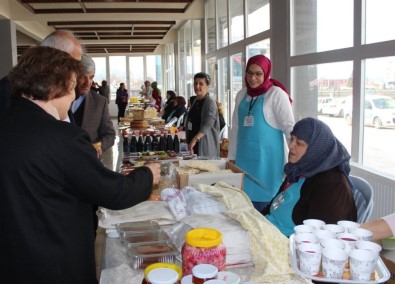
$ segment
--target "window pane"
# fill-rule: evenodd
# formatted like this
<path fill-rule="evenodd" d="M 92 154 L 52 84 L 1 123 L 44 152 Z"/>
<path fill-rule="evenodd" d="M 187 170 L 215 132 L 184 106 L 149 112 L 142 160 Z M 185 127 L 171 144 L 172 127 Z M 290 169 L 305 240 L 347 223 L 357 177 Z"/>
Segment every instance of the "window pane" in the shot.
<path fill-rule="evenodd" d="M 217 17 L 217 24 L 218 44 L 218 48 L 221 48 L 228 45 L 228 31 L 227 10 L 227 0 L 217 0 L 217 12 L 218 10 Z"/>
<path fill-rule="evenodd" d="M 110 84 L 111 93 L 114 94 L 119 87 L 120 83 L 126 83 L 126 56 L 111 56 L 109 57 L 110 69 L 110 79 L 109 86 Z"/>
<path fill-rule="evenodd" d="M 309 0 L 301 1 L 293 0 L 293 7 L 291 21 L 293 21 L 291 25 L 291 36 L 292 40 L 291 49 L 291 55 L 297 55 L 331 50 L 353 46 L 353 0 Z"/>
<path fill-rule="evenodd" d="M 352 101 L 352 62 L 342 62 L 338 63 L 334 63 L 304 66 L 292 67 L 292 93 L 294 100 L 293 107 L 296 121 L 306 117 L 316 117 L 328 124 L 334 134 L 344 145 L 351 154 L 351 125 L 347 124 L 344 118 L 344 114 Z"/>
<path fill-rule="evenodd" d="M 366 0 L 366 43 L 370 43 L 382 41 L 395 40 L 395 29 L 391 27 L 395 27 L 395 19 L 394 15 L 395 7 L 395 0 Z"/>
<path fill-rule="evenodd" d="M 101 86 L 101 81 L 103 80 L 107 80 L 106 69 L 106 58 L 104 57 L 92 57 L 95 63 L 95 74 L 94 81 L 99 83 Z"/>
<path fill-rule="evenodd" d="M 179 95 L 184 96 L 186 96 L 186 82 L 185 84 L 186 64 L 185 62 L 186 58 L 185 50 L 184 37 L 184 27 L 185 26 L 181 27 L 178 33 L 178 40 L 179 58 L 178 56 L 179 64 Z"/>
<path fill-rule="evenodd" d="M 162 75 L 161 56 L 159 55 L 151 55 L 146 57 L 146 61 L 147 67 L 146 65 L 147 75 L 147 79 L 151 81 L 151 82 L 156 81 L 157 81 L 158 85 L 158 89 L 162 87 Z"/>
<path fill-rule="evenodd" d="M 131 97 L 132 96 L 140 96 L 139 92 L 140 93 L 144 84 L 145 79 L 144 76 L 144 61 L 142 56 L 138 57 L 129 57 L 129 64 L 130 84 L 129 88 Z"/>
<path fill-rule="evenodd" d="M 270 29 L 270 11 L 269 0 L 247 0 L 247 18 L 248 24 L 247 22 L 248 27 L 247 36 L 249 37 L 264 31 Z"/>
<path fill-rule="evenodd" d="M 215 16 L 215 1 L 207 1 L 206 4 L 206 14 L 205 12 L 206 18 L 206 29 L 207 29 L 206 33 L 207 39 L 207 50 L 208 52 L 215 51 L 216 49 L 216 37 Z"/>
<path fill-rule="evenodd" d="M 185 67 L 186 69 L 185 78 L 187 97 L 190 97 L 192 93 L 191 92 L 193 84 L 192 85 L 193 72 L 192 51 L 192 33 L 191 35 L 192 28 L 192 21 L 188 21 L 184 26 L 184 39 L 185 49 L 184 53 L 186 66 Z"/>
<path fill-rule="evenodd" d="M 201 71 L 202 70 L 201 63 L 202 65 L 201 58 L 201 34 L 200 21 L 198 20 L 193 20 L 192 23 L 192 28 L 193 32 L 192 37 L 193 35 L 192 42 L 193 46 L 192 50 L 193 62 L 193 74 L 194 74 Z"/>
<path fill-rule="evenodd" d="M 237 0 L 230 0 L 230 22 L 231 32 L 230 39 L 231 43 L 234 43 L 244 39 L 244 24 L 243 5 L 243 1 Z"/>
<path fill-rule="evenodd" d="M 165 64 L 166 68 L 165 70 L 167 81 L 167 90 L 175 90 L 175 64 L 174 59 L 175 61 L 175 55 L 174 44 L 166 44 L 165 46 L 166 66 Z"/>
<path fill-rule="evenodd" d="M 267 40 L 260 41 L 247 46 L 247 59 L 253 56 L 258 54 L 262 54 L 270 58 L 270 39 L 265 39 Z"/>
<path fill-rule="evenodd" d="M 386 57 L 386 58 L 367 59 L 365 65 L 365 70 L 364 121 L 365 125 L 364 130 L 363 164 L 374 168 L 395 176 L 395 147 L 393 146 L 395 141 L 395 105 L 395 57 Z"/>

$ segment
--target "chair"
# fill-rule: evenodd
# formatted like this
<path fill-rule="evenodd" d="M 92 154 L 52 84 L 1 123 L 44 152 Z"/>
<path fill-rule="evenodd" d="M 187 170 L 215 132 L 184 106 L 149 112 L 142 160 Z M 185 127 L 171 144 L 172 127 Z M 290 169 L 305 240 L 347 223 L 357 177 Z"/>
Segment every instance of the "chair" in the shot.
<path fill-rule="evenodd" d="M 353 196 L 356 204 L 357 210 L 357 222 L 362 223 L 367 222 L 370 218 L 372 214 L 374 203 L 373 199 L 374 193 L 372 186 L 365 180 L 359 177 L 350 175 L 350 178 L 354 186 Z"/>
<path fill-rule="evenodd" d="M 177 129 L 181 126 L 184 121 L 184 119 L 185 113 L 183 114 L 178 118 L 177 125 L 176 124 Z"/>

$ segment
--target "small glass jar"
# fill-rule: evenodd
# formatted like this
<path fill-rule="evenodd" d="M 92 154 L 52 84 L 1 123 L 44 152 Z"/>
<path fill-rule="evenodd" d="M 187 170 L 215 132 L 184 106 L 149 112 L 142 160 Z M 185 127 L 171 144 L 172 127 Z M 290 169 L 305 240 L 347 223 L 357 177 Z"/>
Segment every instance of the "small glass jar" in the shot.
<path fill-rule="evenodd" d="M 173 263 L 168 263 L 163 262 L 159 263 L 155 263 L 148 266 L 144 269 L 144 277 L 142 281 L 142 284 L 154 284 L 148 281 L 148 274 L 152 271 L 156 269 L 162 269 L 164 268 L 172 270 L 176 272 L 178 277 L 177 276 L 177 281 L 172 283 L 180 283 L 180 281 L 182 277 L 182 271 L 180 266 Z"/>
<path fill-rule="evenodd" d="M 202 284 L 207 281 L 209 280 L 216 279 L 218 273 L 218 269 L 216 266 L 209 264 L 201 264 L 193 267 L 192 272 L 192 283 L 195 284 Z"/>
<path fill-rule="evenodd" d="M 225 270 L 226 251 L 226 247 L 222 243 L 222 235 L 220 231 L 210 228 L 198 228 L 189 231 L 186 233 L 185 242 L 182 248 L 182 270 L 184 275 L 191 275 L 193 267 L 199 264 L 211 264 L 217 267 L 220 272 Z"/>

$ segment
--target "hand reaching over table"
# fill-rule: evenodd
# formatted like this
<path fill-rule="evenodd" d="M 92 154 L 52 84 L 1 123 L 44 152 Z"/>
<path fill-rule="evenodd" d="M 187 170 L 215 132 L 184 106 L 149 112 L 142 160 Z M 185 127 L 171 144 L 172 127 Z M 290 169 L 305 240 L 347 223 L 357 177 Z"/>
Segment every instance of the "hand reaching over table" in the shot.
<path fill-rule="evenodd" d="M 158 184 L 160 180 L 160 164 L 158 163 L 148 163 L 144 165 L 149 168 L 151 171 L 153 175 L 153 184 Z"/>

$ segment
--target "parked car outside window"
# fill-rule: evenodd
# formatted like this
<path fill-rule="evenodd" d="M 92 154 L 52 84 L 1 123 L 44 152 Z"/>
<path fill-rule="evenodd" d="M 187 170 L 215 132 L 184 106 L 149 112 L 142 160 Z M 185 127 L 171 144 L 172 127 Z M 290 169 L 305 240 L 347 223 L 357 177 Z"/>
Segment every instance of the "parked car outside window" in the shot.
<path fill-rule="evenodd" d="M 348 97 L 339 98 L 335 99 L 328 103 L 322 106 L 322 114 L 332 116 L 340 117 L 344 117 L 344 116 L 346 105 L 349 102 L 347 101 L 351 101 L 351 96 L 346 96 Z"/>
<path fill-rule="evenodd" d="M 333 99 L 330 97 L 323 97 L 318 99 L 318 109 L 317 107 L 318 113 L 322 114 L 322 110 L 324 106 L 331 102 Z"/>
<path fill-rule="evenodd" d="M 364 124 L 373 126 L 376 128 L 390 128 L 395 127 L 395 100 L 389 96 L 377 95 L 370 95 L 365 97 L 364 113 Z M 345 118 L 347 123 L 351 125 L 352 117 L 352 106 L 346 109 Z"/>

